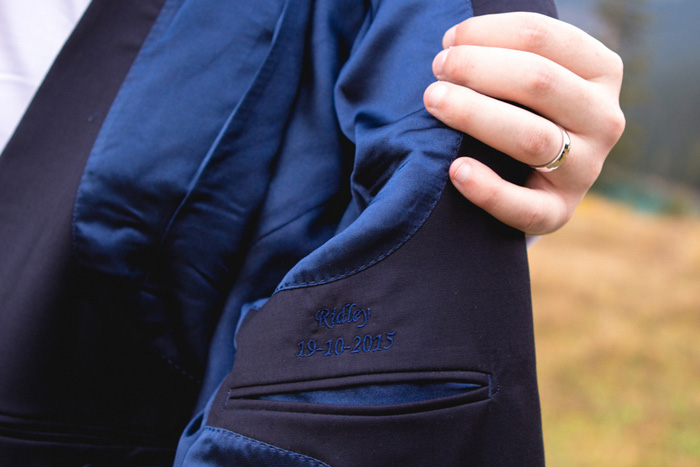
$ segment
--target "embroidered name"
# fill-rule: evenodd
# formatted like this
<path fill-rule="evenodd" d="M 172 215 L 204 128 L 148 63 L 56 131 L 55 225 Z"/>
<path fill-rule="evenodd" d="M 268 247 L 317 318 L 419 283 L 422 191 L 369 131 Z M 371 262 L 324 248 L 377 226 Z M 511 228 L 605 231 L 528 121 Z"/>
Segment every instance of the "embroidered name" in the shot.
<path fill-rule="evenodd" d="M 344 305 L 339 312 L 334 306 L 332 310 L 327 308 L 323 308 L 316 311 L 315 318 L 320 328 L 324 326 L 331 329 L 338 325 L 349 323 L 357 323 L 356 328 L 362 328 L 369 322 L 370 316 L 370 307 L 364 309 L 356 308 L 357 304 L 353 303 Z"/>
<path fill-rule="evenodd" d="M 334 337 L 328 340 L 310 338 L 302 340 L 297 343 L 297 357 L 310 357 L 315 355 L 332 356 L 338 356 L 346 354 L 374 353 L 391 349 L 394 345 L 396 332 L 384 332 L 377 334 L 369 334 L 341 337 Z M 330 308 L 321 308 L 316 310 L 313 315 L 314 320 L 319 328 L 333 329 L 338 326 L 349 325 L 349 329 L 365 327 L 370 322 L 371 312 L 370 307 L 362 308 L 358 307 L 356 303 L 348 303 L 340 308 L 336 307 Z"/>

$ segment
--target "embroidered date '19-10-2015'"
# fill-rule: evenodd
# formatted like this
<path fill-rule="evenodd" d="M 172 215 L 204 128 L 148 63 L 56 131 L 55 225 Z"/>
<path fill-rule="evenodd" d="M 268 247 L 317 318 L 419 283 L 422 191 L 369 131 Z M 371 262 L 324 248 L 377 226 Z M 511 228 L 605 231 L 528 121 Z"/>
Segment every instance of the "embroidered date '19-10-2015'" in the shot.
<path fill-rule="evenodd" d="M 339 337 L 326 340 L 306 339 L 297 343 L 297 357 L 310 357 L 315 355 L 330 356 L 339 356 L 345 354 L 373 353 L 390 350 L 394 345 L 396 331 L 392 332 L 384 332 L 377 334 L 366 334 L 360 333 L 346 337 L 348 338 Z M 339 311 L 335 306 L 331 309 L 323 308 L 316 310 L 313 316 L 319 328 L 332 329 L 336 327 L 345 325 L 357 329 L 363 328 L 369 323 L 371 312 L 370 308 L 358 308 L 354 302 L 344 305 Z"/>

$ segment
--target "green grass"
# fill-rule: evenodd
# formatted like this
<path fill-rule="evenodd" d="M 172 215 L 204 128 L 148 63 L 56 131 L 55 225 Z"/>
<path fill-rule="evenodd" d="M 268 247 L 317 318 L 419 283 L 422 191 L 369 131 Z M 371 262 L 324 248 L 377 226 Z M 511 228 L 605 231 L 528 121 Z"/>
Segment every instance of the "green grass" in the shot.
<path fill-rule="evenodd" d="M 639 213 L 596 197 L 588 197 L 574 218 L 562 231 L 542 239 L 530 252 L 539 372 L 547 461 L 552 466 L 700 466 L 700 219 L 689 217 L 662 217 Z"/>

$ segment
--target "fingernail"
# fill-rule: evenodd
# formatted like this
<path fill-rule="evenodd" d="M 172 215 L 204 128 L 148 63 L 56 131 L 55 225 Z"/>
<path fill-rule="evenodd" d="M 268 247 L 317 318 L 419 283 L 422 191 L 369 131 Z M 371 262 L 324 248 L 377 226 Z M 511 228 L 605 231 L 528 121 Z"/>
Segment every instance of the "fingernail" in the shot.
<path fill-rule="evenodd" d="M 455 163 L 460 164 L 457 168 L 454 174 L 453 179 L 456 183 L 462 184 L 467 181 L 470 175 L 471 171 L 471 166 L 466 161 L 458 159 Z"/>
<path fill-rule="evenodd" d="M 437 109 L 440 103 L 444 97 L 447 91 L 446 86 L 443 82 L 438 82 L 431 84 L 427 90 L 427 97 L 426 101 L 428 107 L 432 109 Z"/>
<path fill-rule="evenodd" d="M 448 30 L 444 35 L 443 40 L 443 47 L 447 48 L 453 46 L 455 42 L 456 34 L 456 26 L 454 26 Z"/>
<path fill-rule="evenodd" d="M 433 70 L 434 74 L 438 79 L 442 79 L 442 72 L 447 56 L 449 49 L 447 49 L 440 52 L 435 58 L 433 64 Z"/>

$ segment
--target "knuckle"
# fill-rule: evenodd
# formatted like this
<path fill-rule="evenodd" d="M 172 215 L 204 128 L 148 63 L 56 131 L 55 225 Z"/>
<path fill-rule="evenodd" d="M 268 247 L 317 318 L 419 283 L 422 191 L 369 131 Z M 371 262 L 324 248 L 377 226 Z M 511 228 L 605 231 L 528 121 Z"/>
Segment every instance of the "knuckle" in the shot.
<path fill-rule="evenodd" d="M 618 106 L 611 114 L 609 121 L 609 125 L 612 135 L 614 139 L 614 144 L 619 140 L 623 133 L 626 126 L 626 119 L 624 114 Z"/>
<path fill-rule="evenodd" d="M 548 217 L 544 209 L 543 209 L 538 205 L 536 208 L 532 209 L 526 213 L 523 222 L 523 231 L 531 233 L 543 233 L 548 230 L 545 227 L 546 222 L 548 221 Z"/>
<path fill-rule="evenodd" d="M 533 126 L 526 131 L 525 136 L 521 141 L 521 146 L 520 151 L 526 159 L 536 163 L 539 161 L 546 162 L 548 161 L 541 161 L 554 153 L 554 151 L 551 136 L 547 130 L 540 126 Z"/>
<path fill-rule="evenodd" d="M 457 54 L 455 48 L 450 49 L 446 56 L 443 64 L 442 69 L 443 78 L 448 77 L 446 78 L 452 77 L 459 73 L 461 67 L 460 67 L 456 56 Z"/>
<path fill-rule="evenodd" d="M 479 18 L 480 17 L 477 16 L 466 19 L 455 26 L 455 41 L 454 45 L 468 45 L 474 42 L 476 38 L 478 41 L 478 34 L 475 38 L 475 31 L 479 30 L 474 26 L 479 22 Z"/>
<path fill-rule="evenodd" d="M 521 42 L 524 46 L 526 50 L 536 52 L 549 43 L 550 39 L 550 34 L 548 25 L 540 15 L 528 14 L 521 14 L 521 24 L 519 32 Z"/>
<path fill-rule="evenodd" d="M 455 26 L 455 34 L 456 44 L 460 44 L 464 43 L 469 36 L 470 24 L 469 18 L 468 20 L 463 21 Z"/>
<path fill-rule="evenodd" d="M 550 67 L 543 64 L 536 64 L 533 68 L 527 75 L 525 85 L 528 91 L 535 96 L 543 96 L 551 93 L 553 90 L 557 82 L 557 78 L 553 69 Z"/>
<path fill-rule="evenodd" d="M 599 140 L 604 147 L 611 148 L 616 144 L 621 137 L 626 126 L 626 120 L 624 114 L 618 105 L 610 105 L 608 109 L 601 113 L 599 136 Z"/>
<path fill-rule="evenodd" d="M 561 200 L 548 203 L 542 202 L 535 204 L 524 216 L 522 230 L 528 233 L 537 234 L 546 234 L 557 230 L 567 223 L 573 215 L 573 209 L 571 209 Z"/>
<path fill-rule="evenodd" d="M 609 65 L 608 67 L 610 76 L 612 76 L 617 82 L 621 82 L 623 77 L 624 71 L 624 64 L 622 59 L 619 54 L 607 48 L 608 54 L 607 58 Z"/>
<path fill-rule="evenodd" d="M 443 74 L 445 79 L 467 86 L 469 85 L 471 76 L 473 75 L 474 65 L 474 61 L 470 59 L 468 47 L 453 47 L 448 54 L 443 65 Z"/>

